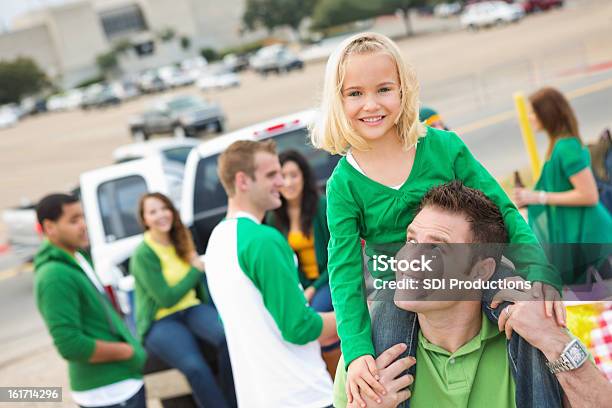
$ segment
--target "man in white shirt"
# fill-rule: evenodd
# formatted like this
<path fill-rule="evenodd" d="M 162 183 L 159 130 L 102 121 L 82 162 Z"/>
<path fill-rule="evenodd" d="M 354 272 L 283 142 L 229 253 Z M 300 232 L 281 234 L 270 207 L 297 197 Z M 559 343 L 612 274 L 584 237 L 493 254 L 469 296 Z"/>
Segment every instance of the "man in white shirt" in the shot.
<path fill-rule="evenodd" d="M 276 407 L 315 408 L 332 407 L 332 383 L 321 356 L 320 345 L 332 344 L 338 340 L 334 313 L 317 313 L 308 306 L 300 286 L 293 252 L 284 238 L 275 228 L 260 224 L 266 211 L 281 206 L 279 189 L 283 184 L 280 165 L 273 142 L 237 141 L 219 157 L 218 170 L 221 181 L 228 195 L 228 210 L 226 218 L 215 227 L 210 238 L 205 259 L 209 288 L 224 324 L 234 375 L 238 404 L 242 408 Z"/>

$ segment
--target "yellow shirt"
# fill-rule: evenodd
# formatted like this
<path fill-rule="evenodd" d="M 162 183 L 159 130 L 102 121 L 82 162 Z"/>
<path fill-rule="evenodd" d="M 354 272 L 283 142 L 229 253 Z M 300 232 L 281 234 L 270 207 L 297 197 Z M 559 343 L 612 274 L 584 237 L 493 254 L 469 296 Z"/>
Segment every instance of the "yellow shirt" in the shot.
<path fill-rule="evenodd" d="M 175 247 L 171 245 L 167 246 L 158 243 L 153 240 L 149 232 L 145 232 L 144 237 L 145 242 L 154 252 L 160 260 L 162 272 L 164 278 L 168 286 L 174 286 L 184 278 L 190 270 L 191 266 L 177 255 Z M 183 298 L 170 308 L 161 308 L 156 312 L 155 319 L 158 320 L 175 312 L 200 304 L 200 300 L 196 296 L 196 290 L 191 288 Z"/>
<path fill-rule="evenodd" d="M 302 231 L 294 230 L 288 233 L 287 239 L 290 246 L 297 254 L 302 271 L 307 279 L 313 280 L 319 277 L 319 272 L 314 243 L 314 234 L 310 234 L 308 237 L 304 235 Z"/>

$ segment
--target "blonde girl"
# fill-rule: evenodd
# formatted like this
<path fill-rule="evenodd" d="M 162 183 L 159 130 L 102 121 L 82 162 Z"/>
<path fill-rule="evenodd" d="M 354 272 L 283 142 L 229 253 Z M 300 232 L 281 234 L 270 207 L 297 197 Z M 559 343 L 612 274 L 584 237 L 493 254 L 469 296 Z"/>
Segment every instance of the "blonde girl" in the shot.
<path fill-rule="evenodd" d="M 562 304 L 551 301 L 558 298 L 559 278 L 549 265 L 531 230 L 496 181 L 474 157 L 457 134 L 424 126 L 418 119 L 419 101 L 418 84 L 414 70 L 404 62 L 396 45 L 385 36 L 374 33 L 360 33 L 344 41 L 329 58 L 326 69 L 320 121 L 312 128 L 312 143 L 330 153 L 343 155 L 327 184 L 327 198 L 330 239 L 328 250 L 328 266 L 332 296 L 347 373 L 347 399 L 365 407 L 360 392 L 376 400 L 386 392 L 379 382 L 374 357 L 392 345 L 401 342 L 409 343 L 407 353 L 414 356 L 416 352 L 415 333 L 409 333 L 408 328 L 414 326 L 415 314 L 397 309 L 392 301 L 374 302 L 370 317 L 365 298 L 360 239 L 366 240 L 366 255 L 386 252 L 394 255 L 393 249 L 405 242 L 406 228 L 412 221 L 414 211 L 425 193 L 434 186 L 456 179 L 462 180 L 465 185 L 481 190 L 500 207 L 512 243 L 526 243 L 519 259 L 513 260 L 519 272 L 529 280 L 539 282 L 534 285 L 546 299 L 547 314 L 552 315 L 554 307 L 559 324 L 563 324 Z M 393 274 L 371 271 L 375 278 L 394 279 Z"/>

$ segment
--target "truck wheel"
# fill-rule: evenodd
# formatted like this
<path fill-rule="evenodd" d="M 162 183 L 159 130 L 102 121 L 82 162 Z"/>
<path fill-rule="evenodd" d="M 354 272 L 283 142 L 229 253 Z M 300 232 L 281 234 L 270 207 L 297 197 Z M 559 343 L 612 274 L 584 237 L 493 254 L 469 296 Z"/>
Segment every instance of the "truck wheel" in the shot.
<path fill-rule="evenodd" d="M 149 138 L 147 134 L 141 129 L 137 129 L 132 131 L 132 137 L 134 141 L 139 142 L 145 141 Z"/>
<path fill-rule="evenodd" d="M 185 129 L 181 126 L 175 126 L 173 130 L 173 134 L 175 138 L 185 138 L 187 135 Z"/>
<path fill-rule="evenodd" d="M 219 120 L 218 120 L 215 125 L 214 128 L 214 132 L 218 134 L 220 134 L 224 132 L 224 127 L 223 123 Z"/>

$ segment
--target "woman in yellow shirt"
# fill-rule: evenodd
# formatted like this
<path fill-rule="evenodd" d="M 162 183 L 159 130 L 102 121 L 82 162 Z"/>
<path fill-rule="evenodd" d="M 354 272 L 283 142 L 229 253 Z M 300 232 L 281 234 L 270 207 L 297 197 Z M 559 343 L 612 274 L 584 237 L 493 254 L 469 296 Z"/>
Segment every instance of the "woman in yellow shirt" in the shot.
<path fill-rule="evenodd" d="M 197 256 L 189 232 L 182 223 L 176 209 L 167 197 L 159 193 L 151 193 L 143 196 L 139 204 L 139 218 L 145 230 L 143 241 L 136 250 L 130 261 L 130 271 L 135 278 L 136 318 L 137 328 L 147 350 L 184 374 L 190 384 L 196 404 L 201 407 L 236 407 L 236 402 L 230 360 L 223 328 L 216 310 L 208 301 L 208 295 L 204 285 L 204 266 Z M 216 349 L 219 374 L 219 384 L 201 352 L 199 345 L 200 340 Z"/>

